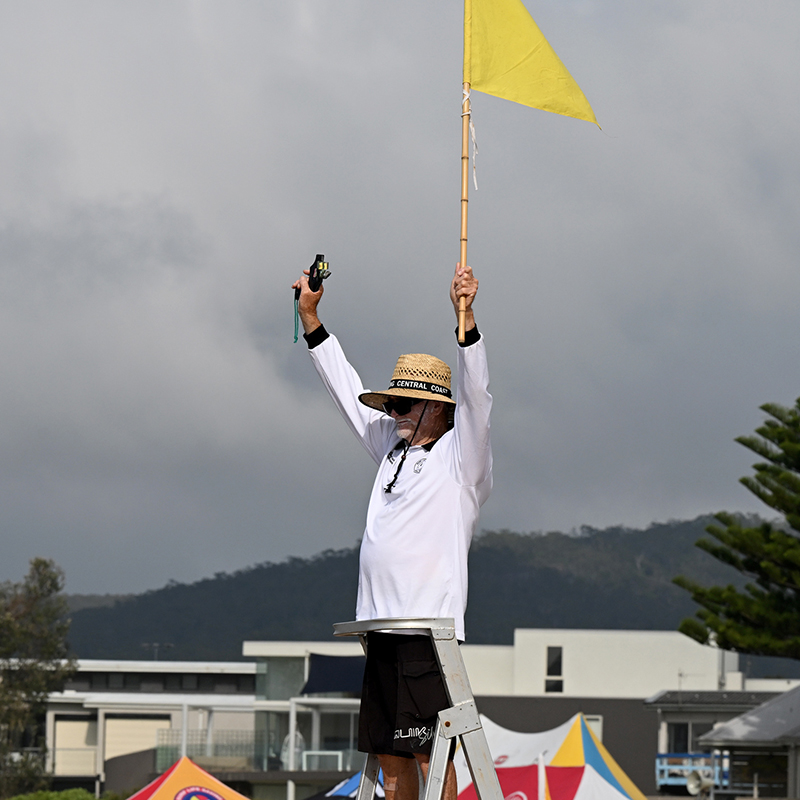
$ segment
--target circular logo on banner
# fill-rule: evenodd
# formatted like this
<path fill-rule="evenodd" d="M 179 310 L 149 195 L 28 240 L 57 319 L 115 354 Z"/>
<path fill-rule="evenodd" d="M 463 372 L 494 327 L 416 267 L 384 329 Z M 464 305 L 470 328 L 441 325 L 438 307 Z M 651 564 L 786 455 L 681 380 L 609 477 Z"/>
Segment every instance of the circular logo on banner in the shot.
<path fill-rule="evenodd" d="M 191 786 L 180 790 L 175 796 L 174 800 L 225 800 L 218 793 L 206 788 L 198 786 Z"/>
<path fill-rule="evenodd" d="M 520 791 L 516 791 L 511 794 L 505 797 L 505 800 L 528 800 L 527 796 L 524 792 Z"/>

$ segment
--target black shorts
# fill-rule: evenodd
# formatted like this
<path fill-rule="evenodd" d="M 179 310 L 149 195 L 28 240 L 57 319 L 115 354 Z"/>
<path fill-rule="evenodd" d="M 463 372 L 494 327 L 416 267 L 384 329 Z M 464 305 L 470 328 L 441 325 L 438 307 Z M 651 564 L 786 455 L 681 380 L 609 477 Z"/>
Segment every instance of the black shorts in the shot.
<path fill-rule="evenodd" d="M 370 632 L 367 637 L 367 656 L 359 721 L 358 749 L 363 752 L 412 758 L 414 753 L 430 754 L 439 710 L 450 707 L 430 638 L 426 635 L 407 635 Z"/>

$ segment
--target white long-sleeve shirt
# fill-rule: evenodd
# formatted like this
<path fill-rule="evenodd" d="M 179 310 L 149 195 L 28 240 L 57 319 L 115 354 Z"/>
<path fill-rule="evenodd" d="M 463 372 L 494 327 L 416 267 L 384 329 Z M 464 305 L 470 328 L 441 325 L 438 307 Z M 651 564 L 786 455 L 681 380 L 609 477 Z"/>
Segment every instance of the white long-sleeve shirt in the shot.
<path fill-rule="evenodd" d="M 492 486 L 492 458 L 490 438 L 490 414 L 492 399 L 488 391 L 488 372 L 483 337 L 471 345 L 458 348 L 456 404 L 453 427 L 432 445 L 409 447 L 407 458 L 390 493 L 383 491 L 394 475 L 402 450 L 392 417 L 363 405 L 357 398 L 367 390 L 345 356 L 335 336 L 329 335 L 317 345 L 310 342 L 312 360 L 324 383 L 351 430 L 379 467 L 371 494 L 360 554 L 356 620 L 405 617 L 453 617 L 458 640 L 465 640 L 464 617 L 467 600 L 467 553 L 478 522 L 480 507 L 488 497 Z"/>

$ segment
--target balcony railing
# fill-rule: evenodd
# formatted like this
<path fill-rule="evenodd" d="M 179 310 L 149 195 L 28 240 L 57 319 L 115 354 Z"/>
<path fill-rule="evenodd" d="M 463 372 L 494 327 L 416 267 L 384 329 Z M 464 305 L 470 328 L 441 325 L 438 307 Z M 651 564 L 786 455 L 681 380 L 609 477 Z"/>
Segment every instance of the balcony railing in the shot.
<path fill-rule="evenodd" d="M 266 737 L 263 732 L 243 730 L 212 730 L 210 741 L 206 729 L 186 730 L 186 754 L 201 767 L 213 771 L 249 771 L 266 769 Z M 156 762 L 156 770 L 161 773 L 179 759 L 182 749 L 183 733 L 182 729 L 162 729 L 157 731 Z"/>
<path fill-rule="evenodd" d="M 212 730 L 210 740 L 206 729 L 186 730 L 186 754 L 201 767 L 212 772 L 281 770 L 283 766 L 274 751 L 281 748 L 281 742 L 269 742 L 265 731 L 237 730 Z M 297 751 L 297 768 L 306 771 L 340 771 L 348 769 L 355 763 L 359 769 L 363 757 L 354 750 L 309 750 Z M 162 773 L 180 758 L 182 747 L 182 729 L 163 729 L 157 731 L 156 770 Z"/>
<path fill-rule="evenodd" d="M 669 786 L 686 786 L 689 774 L 694 771 L 699 773 L 701 777 L 713 778 L 715 787 L 723 789 L 728 787 L 729 781 L 728 756 L 725 754 L 714 757 L 710 754 L 684 753 L 667 753 L 656 755 L 656 784 L 658 789 Z"/>

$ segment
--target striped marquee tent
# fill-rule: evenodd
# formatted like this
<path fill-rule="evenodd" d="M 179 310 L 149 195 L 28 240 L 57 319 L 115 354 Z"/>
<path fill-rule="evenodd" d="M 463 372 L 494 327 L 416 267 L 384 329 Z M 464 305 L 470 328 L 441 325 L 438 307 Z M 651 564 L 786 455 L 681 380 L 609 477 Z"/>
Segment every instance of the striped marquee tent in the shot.
<path fill-rule="evenodd" d="M 506 730 L 482 715 L 482 721 L 505 800 L 647 800 L 643 794 L 622 770 L 588 726 L 582 714 L 577 714 L 561 726 L 541 733 L 520 733 Z M 460 747 L 455 758 L 459 792 L 458 800 L 478 800 L 463 753 Z"/>

